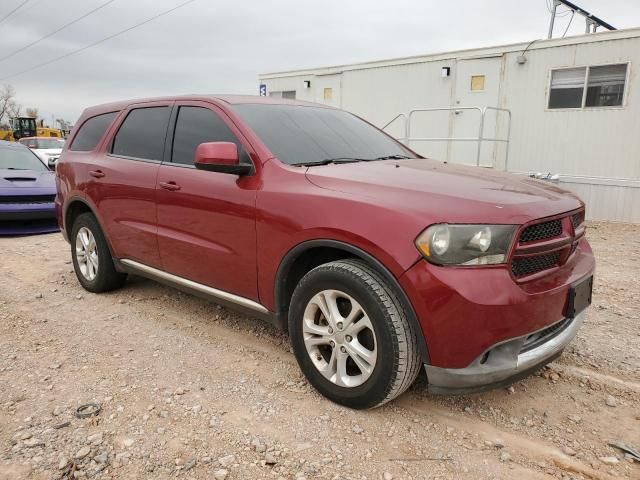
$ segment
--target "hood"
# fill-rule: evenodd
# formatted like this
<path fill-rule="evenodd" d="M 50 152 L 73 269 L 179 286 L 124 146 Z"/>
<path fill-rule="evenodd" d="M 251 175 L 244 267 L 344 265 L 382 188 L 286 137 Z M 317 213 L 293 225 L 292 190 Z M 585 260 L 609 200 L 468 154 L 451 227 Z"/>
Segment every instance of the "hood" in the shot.
<path fill-rule="evenodd" d="M 428 159 L 410 159 L 338 164 L 316 167 L 309 167 L 306 174 L 309 181 L 322 188 L 341 192 L 370 200 L 394 208 L 413 212 L 421 216 L 427 215 L 435 222 L 488 223 L 520 223 L 577 209 L 583 204 L 576 196 L 549 183 L 523 176 L 506 173 L 486 168 L 446 164 Z"/>
<path fill-rule="evenodd" d="M 42 193 L 56 193 L 55 176 L 54 172 L 50 171 L 15 170 L 0 169 L 0 192 L 18 188 L 25 189 L 35 189 L 42 190 Z"/>
<path fill-rule="evenodd" d="M 55 149 L 32 149 L 32 152 L 36 154 L 39 158 L 43 160 L 45 163 L 48 162 L 50 156 L 57 156 L 59 157 L 62 151 L 62 149 L 57 148 Z"/>

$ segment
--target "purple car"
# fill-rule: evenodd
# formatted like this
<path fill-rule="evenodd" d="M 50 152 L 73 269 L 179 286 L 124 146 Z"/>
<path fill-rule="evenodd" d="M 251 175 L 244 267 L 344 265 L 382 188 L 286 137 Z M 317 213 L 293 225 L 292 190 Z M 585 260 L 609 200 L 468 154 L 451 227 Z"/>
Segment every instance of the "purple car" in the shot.
<path fill-rule="evenodd" d="M 41 160 L 25 146 L 18 143 L 0 141 L 0 235 L 16 235 L 55 232 L 59 230 L 56 219 L 54 202 L 56 194 L 55 174 L 47 168 Z"/>

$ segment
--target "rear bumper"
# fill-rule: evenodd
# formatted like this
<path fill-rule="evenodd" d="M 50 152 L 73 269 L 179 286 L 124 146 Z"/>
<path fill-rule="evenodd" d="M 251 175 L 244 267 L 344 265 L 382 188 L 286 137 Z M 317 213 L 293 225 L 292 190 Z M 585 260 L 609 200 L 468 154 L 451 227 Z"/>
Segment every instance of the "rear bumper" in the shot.
<path fill-rule="evenodd" d="M 456 369 L 442 368 L 429 365 L 425 365 L 429 386 L 429 391 L 436 394 L 464 394 L 477 392 L 508 385 L 528 375 L 558 357 L 569 343 L 573 340 L 584 321 L 586 313 L 582 312 L 573 319 L 565 319 L 557 323 L 557 330 L 552 330 L 541 339 L 537 339 L 530 349 L 526 347 L 536 332 L 506 341 L 493 346 L 473 361 L 468 367 Z"/>

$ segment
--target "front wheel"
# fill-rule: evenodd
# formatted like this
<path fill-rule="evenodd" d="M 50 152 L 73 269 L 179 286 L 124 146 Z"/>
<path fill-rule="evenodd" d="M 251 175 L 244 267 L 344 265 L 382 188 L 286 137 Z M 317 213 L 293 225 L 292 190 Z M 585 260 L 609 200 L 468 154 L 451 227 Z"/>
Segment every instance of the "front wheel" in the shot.
<path fill-rule="evenodd" d="M 361 409 L 377 407 L 400 395 L 411 385 L 419 373 L 420 363 L 415 334 L 398 297 L 382 276 L 362 261 L 349 259 L 327 263 L 313 269 L 304 276 L 293 293 L 289 315 L 289 334 L 296 358 L 305 376 L 317 390 L 332 401 L 352 408 Z"/>

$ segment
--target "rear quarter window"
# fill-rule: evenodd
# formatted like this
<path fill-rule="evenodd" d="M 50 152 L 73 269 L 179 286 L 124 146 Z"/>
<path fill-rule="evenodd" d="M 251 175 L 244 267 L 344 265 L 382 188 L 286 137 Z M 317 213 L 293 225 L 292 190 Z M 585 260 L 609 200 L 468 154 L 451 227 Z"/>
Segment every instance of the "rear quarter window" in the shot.
<path fill-rule="evenodd" d="M 75 136 L 70 148 L 71 151 L 90 151 L 94 150 L 119 112 L 112 112 L 104 114 L 98 115 L 90 118 L 84 122 Z"/>

